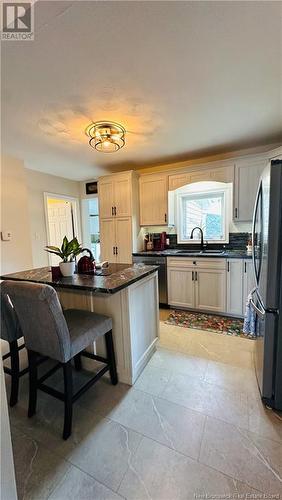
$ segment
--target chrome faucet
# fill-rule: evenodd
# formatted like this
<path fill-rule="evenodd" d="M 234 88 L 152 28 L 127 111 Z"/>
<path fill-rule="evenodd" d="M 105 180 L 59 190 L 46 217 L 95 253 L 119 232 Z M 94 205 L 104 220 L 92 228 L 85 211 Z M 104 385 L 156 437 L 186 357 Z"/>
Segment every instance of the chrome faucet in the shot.
<path fill-rule="evenodd" d="M 193 239 L 193 234 L 196 229 L 198 229 L 201 235 L 201 250 L 204 250 L 204 244 L 203 231 L 201 227 L 197 226 L 193 228 L 191 232 L 190 239 Z"/>

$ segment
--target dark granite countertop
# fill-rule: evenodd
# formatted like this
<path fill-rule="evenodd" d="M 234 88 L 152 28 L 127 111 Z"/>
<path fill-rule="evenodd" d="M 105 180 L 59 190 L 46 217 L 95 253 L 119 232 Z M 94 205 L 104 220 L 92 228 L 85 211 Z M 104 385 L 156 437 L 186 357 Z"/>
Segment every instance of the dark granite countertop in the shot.
<path fill-rule="evenodd" d="M 146 257 L 144 256 L 153 257 L 158 257 L 162 256 L 167 257 L 173 256 L 174 257 L 181 257 L 214 258 L 226 258 L 230 259 L 234 258 L 241 259 L 249 259 L 253 258 L 243 250 L 228 250 L 230 249 L 222 250 L 216 250 L 210 253 L 205 251 L 203 252 L 195 250 L 167 249 L 162 251 L 146 251 L 133 253 L 133 257 L 134 256 Z"/>
<path fill-rule="evenodd" d="M 15 273 L 2 276 L 0 278 L 4 280 L 27 281 L 51 285 L 55 288 L 63 288 L 85 290 L 91 292 L 113 294 L 127 287 L 137 281 L 155 272 L 159 266 L 131 266 L 127 264 L 110 264 L 106 270 L 104 275 L 92 275 L 76 274 L 70 277 L 62 277 L 57 280 L 53 280 L 51 274 L 50 267 L 39 268 Z"/>

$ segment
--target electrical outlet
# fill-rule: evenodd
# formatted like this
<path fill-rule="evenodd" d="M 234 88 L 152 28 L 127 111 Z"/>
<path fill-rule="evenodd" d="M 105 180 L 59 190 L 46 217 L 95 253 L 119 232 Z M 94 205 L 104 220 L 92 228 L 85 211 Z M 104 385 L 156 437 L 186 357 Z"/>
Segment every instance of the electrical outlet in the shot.
<path fill-rule="evenodd" d="M 11 231 L 2 231 L 1 233 L 1 237 L 2 241 L 10 241 L 12 239 L 12 235 Z"/>

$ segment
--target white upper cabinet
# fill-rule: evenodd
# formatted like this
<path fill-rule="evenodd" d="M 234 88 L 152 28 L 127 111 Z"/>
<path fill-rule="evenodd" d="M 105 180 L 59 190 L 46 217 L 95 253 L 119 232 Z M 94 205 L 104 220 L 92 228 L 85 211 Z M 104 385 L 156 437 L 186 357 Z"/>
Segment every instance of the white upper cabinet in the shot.
<path fill-rule="evenodd" d="M 167 225 L 168 197 L 168 176 L 165 174 L 147 174 L 141 176 L 139 181 L 140 191 L 140 225 L 146 226 L 153 225 Z"/>
<path fill-rule="evenodd" d="M 115 216 L 120 217 L 126 217 L 131 215 L 131 179 L 127 174 L 126 176 L 118 176 L 114 183 L 114 196 Z"/>
<path fill-rule="evenodd" d="M 100 218 L 119 217 L 123 217 L 130 216 L 132 211 L 131 205 L 132 201 L 132 187 L 131 172 L 125 172 L 127 173 L 102 177 L 99 181 L 98 187 L 99 199 L 99 210 Z"/>
<path fill-rule="evenodd" d="M 191 167 L 191 172 L 175 174 L 169 176 L 169 190 L 173 191 L 187 184 L 204 181 L 231 182 L 233 182 L 234 178 L 234 164 L 227 165 L 218 167 L 200 167 L 197 169 Z"/>
<path fill-rule="evenodd" d="M 267 159 L 260 159 L 256 160 L 252 159 L 252 161 L 248 160 L 236 162 L 235 169 L 234 196 L 234 208 L 233 217 L 235 221 L 251 221 L 253 216 L 253 212 L 256 195 L 260 177 L 263 170 L 267 164 Z"/>
<path fill-rule="evenodd" d="M 109 177 L 100 179 L 98 185 L 99 199 L 99 214 L 100 218 L 109 218 L 113 216 L 114 210 L 113 211 L 114 203 L 114 182 L 112 178 Z"/>

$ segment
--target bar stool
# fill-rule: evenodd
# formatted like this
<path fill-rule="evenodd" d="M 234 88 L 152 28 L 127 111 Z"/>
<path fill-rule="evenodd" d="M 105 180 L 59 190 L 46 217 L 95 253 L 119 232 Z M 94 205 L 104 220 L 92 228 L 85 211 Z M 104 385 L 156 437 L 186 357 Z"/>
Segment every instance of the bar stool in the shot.
<path fill-rule="evenodd" d="M 2 292 L 10 298 L 13 304 L 22 329 L 28 354 L 30 375 L 30 386 L 28 416 L 32 417 L 36 412 L 37 394 L 38 389 L 64 402 L 64 419 L 63 438 L 66 439 L 70 436 L 72 427 L 72 409 L 73 403 L 109 370 L 113 386 L 118 384 L 112 335 L 112 321 L 109 317 L 83 310 L 70 309 L 63 312 L 56 292 L 51 286 L 47 285 L 25 282 L 4 281 L 2 285 Z M 73 392 L 72 369 L 71 363 L 72 359 L 76 359 L 76 368 L 81 368 L 80 355 L 105 363 L 103 367 L 82 387 L 75 393 Z M 59 362 L 54 367 L 38 379 L 37 374 L 37 358 L 39 354 L 50 358 Z M 106 359 L 83 350 L 103 335 L 105 336 L 107 355 Z M 63 368 L 64 384 L 64 392 L 60 392 L 44 383 L 51 375 L 61 367 Z"/>
<path fill-rule="evenodd" d="M 7 341 L 9 344 L 9 352 L 2 356 L 3 361 L 10 358 L 10 368 L 4 365 L 3 368 L 5 373 L 11 376 L 11 386 L 10 399 L 9 403 L 12 408 L 18 401 L 19 383 L 20 377 L 28 373 L 28 367 L 22 370 L 19 367 L 19 351 L 25 347 L 25 344 L 18 345 L 18 340 L 23 337 L 23 334 L 12 304 L 7 295 L 2 294 L 2 289 L 1 292 L 1 339 Z"/>

